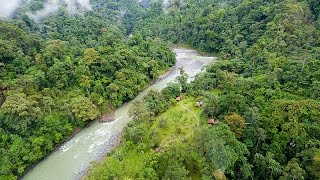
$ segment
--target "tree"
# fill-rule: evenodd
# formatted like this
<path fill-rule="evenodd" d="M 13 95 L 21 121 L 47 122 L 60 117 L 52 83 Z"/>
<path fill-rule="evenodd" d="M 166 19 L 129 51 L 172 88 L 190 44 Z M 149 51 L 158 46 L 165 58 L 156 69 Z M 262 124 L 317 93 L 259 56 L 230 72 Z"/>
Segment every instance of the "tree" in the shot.
<path fill-rule="evenodd" d="M 320 149 L 315 148 L 312 148 L 305 150 L 300 153 L 300 157 L 302 158 L 302 165 L 306 171 L 306 172 L 308 176 L 306 177 L 310 177 L 314 179 L 319 179 L 320 177 Z"/>
<path fill-rule="evenodd" d="M 217 76 L 217 83 L 219 88 L 225 88 L 227 90 L 233 90 L 231 89 L 235 87 L 233 86 L 235 86 L 238 75 L 239 74 L 237 74 L 233 72 L 221 71 L 219 70 L 216 72 Z"/>
<path fill-rule="evenodd" d="M 245 119 L 238 114 L 237 113 L 233 113 L 229 115 L 227 115 L 224 117 L 224 121 L 236 135 L 237 138 L 241 138 L 243 134 L 244 130 L 246 126 Z"/>
<path fill-rule="evenodd" d="M 52 66 L 48 69 L 48 79 L 50 80 L 49 82 L 54 86 L 60 89 L 62 89 L 69 86 L 69 84 L 71 84 L 73 79 L 72 76 L 72 70 L 68 63 L 63 61 L 60 61 L 56 60 Z"/>
<path fill-rule="evenodd" d="M 130 108 L 128 114 L 129 112 L 129 116 L 133 118 L 133 120 L 140 122 L 148 121 L 154 114 L 144 102 L 140 101 L 135 101 L 131 107 Z"/>
<path fill-rule="evenodd" d="M 311 170 L 313 170 L 313 175 L 314 173 L 315 177 L 319 178 L 320 176 L 320 167 L 319 169 L 320 165 L 320 154 L 319 152 L 315 154 L 313 158 L 312 165 L 308 167 L 309 172 Z"/>
<path fill-rule="evenodd" d="M 88 97 L 89 95 L 90 97 L 90 93 L 89 90 L 91 86 L 93 80 L 92 80 L 90 76 L 82 75 L 80 78 L 80 83 L 79 85 L 85 89 Z"/>
<path fill-rule="evenodd" d="M 204 102 L 203 109 L 203 113 L 207 116 L 213 118 L 213 117 L 218 115 L 220 109 L 219 102 L 219 97 L 215 96 L 210 94 Z"/>
<path fill-rule="evenodd" d="M 71 116 L 73 118 L 81 125 L 83 125 L 85 121 L 92 120 L 93 120 L 98 117 L 99 113 L 100 115 L 98 108 L 92 102 L 89 98 L 85 97 L 80 95 L 80 96 L 75 97 L 70 99 L 70 101 L 68 105 L 68 109 Z"/>
<path fill-rule="evenodd" d="M 314 0 L 307 0 L 307 1 L 309 4 L 310 8 L 316 19 L 318 19 L 320 14 L 320 6 L 318 1 Z"/>
<path fill-rule="evenodd" d="M 231 92 L 231 93 L 224 95 L 220 96 L 219 98 L 219 102 L 220 112 L 218 113 L 225 114 L 226 114 L 234 112 L 239 114 L 243 114 L 247 110 L 248 106 L 246 103 L 246 99 L 243 95 L 239 94 L 236 94 L 236 92 Z"/>
<path fill-rule="evenodd" d="M 89 48 L 85 50 L 84 53 L 84 57 L 85 63 L 89 64 L 87 65 L 99 63 L 100 62 L 101 54 L 100 56 L 99 52 L 92 48 Z"/>
<path fill-rule="evenodd" d="M 282 173 L 282 169 L 281 164 L 274 160 L 274 154 L 267 152 L 266 156 L 261 155 L 263 154 L 256 153 L 255 156 L 254 163 L 255 161 L 255 168 L 257 168 L 257 170 L 255 170 L 256 176 L 258 177 L 270 179 L 275 179 Z"/>
<path fill-rule="evenodd" d="M 169 85 L 162 90 L 161 91 L 161 92 L 169 101 L 177 96 L 180 96 L 181 91 L 180 90 L 180 85 L 176 83 L 170 83 L 172 84 L 167 84 Z"/>
<path fill-rule="evenodd" d="M 180 166 L 177 164 L 172 164 L 174 165 L 169 165 L 168 168 L 163 177 L 165 179 L 178 179 L 185 180 L 189 179 L 188 177 L 189 171 L 184 168 L 186 167 Z"/>
<path fill-rule="evenodd" d="M 181 87 L 181 92 L 186 92 L 187 88 L 187 85 L 188 75 L 183 68 L 182 66 L 180 69 L 179 67 L 179 70 L 180 76 L 179 76 L 176 78 L 179 83 Z"/>
<path fill-rule="evenodd" d="M 289 180 L 293 179 L 298 180 L 304 180 L 305 171 L 299 166 L 298 161 L 298 160 L 294 158 L 295 159 L 291 159 L 285 167 L 284 166 L 283 174 L 280 178 L 280 180 Z"/>
<path fill-rule="evenodd" d="M 133 34 L 129 41 L 129 45 L 133 46 L 138 45 L 139 45 L 143 42 L 143 38 L 141 34 L 140 33 L 136 33 L 134 34 Z"/>
<path fill-rule="evenodd" d="M 39 106 L 39 103 L 32 97 L 27 96 L 25 93 L 17 92 L 10 92 L 2 106 L 0 112 L 2 112 L 4 116 L 5 117 L 1 118 L 6 127 L 15 130 L 15 132 L 24 132 L 29 128 L 27 127 L 38 120 L 38 119 L 42 114 L 41 110 Z"/>
<path fill-rule="evenodd" d="M 189 149 L 187 144 L 179 142 L 178 142 L 173 146 L 169 146 L 163 147 L 163 153 L 160 154 L 157 160 L 157 164 L 154 165 L 155 169 L 158 174 L 159 177 L 164 177 L 167 179 L 189 179 L 188 176 L 190 172 L 186 169 L 187 166 L 189 162 L 191 162 L 193 158 L 190 155 L 190 149 Z"/>
<path fill-rule="evenodd" d="M 126 140 L 126 141 L 130 141 L 136 144 L 141 143 L 142 143 L 144 135 L 144 134 L 147 130 L 147 128 L 145 124 L 140 124 L 136 125 L 135 122 L 133 123 L 128 125 L 128 126 L 125 130 L 123 136 Z M 131 127 L 132 126 L 134 127 Z"/>
<path fill-rule="evenodd" d="M 163 112 L 168 108 L 169 102 L 167 102 L 164 98 L 162 94 L 156 91 L 150 90 L 152 91 L 149 91 L 147 96 L 144 97 L 144 101 L 147 106 L 151 112 L 157 115 L 162 112 Z"/>
<path fill-rule="evenodd" d="M 212 174 L 212 176 L 213 176 L 215 180 L 227 180 L 226 175 L 225 177 L 224 171 L 220 170 L 222 169 L 216 169 L 218 170 L 214 170 Z"/>
<path fill-rule="evenodd" d="M 196 146 L 195 147 L 200 155 L 205 158 L 205 163 L 208 167 L 204 169 L 204 173 L 211 176 L 213 171 L 218 170 L 224 172 L 225 174 L 230 173 L 232 174 L 234 166 L 237 162 L 245 163 L 246 159 L 245 156 L 248 152 L 246 146 L 237 140 L 234 134 L 227 125 L 221 124 L 220 125 L 203 127 L 197 134 L 195 141 Z"/>
<path fill-rule="evenodd" d="M 59 40 L 50 40 L 52 41 L 48 41 L 46 47 L 45 51 L 44 56 L 46 60 L 47 65 L 50 66 L 53 64 L 55 59 L 62 60 L 67 56 L 68 52 L 67 42 L 66 42 Z"/>

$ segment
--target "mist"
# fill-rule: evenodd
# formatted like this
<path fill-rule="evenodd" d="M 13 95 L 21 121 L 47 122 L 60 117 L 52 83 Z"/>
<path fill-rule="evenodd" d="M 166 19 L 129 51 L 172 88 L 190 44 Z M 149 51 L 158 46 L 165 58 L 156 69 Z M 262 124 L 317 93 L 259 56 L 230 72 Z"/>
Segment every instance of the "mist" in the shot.
<path fill-rule="evenodd" d="M 35 12 L 27 12 L 27 15 L 31 18 L 37 20 L 39 20 L 46 16 L 59 10 L 60 7 L 65 5 L 68 12 L 68 13 L 73 14 L 82 11 L 92 10 L 92 7 L 90 3 L 90 0 L 47 0 L 43 8 L 44 9 L 39 10 Z M 0 0 L 0 17 L 6 18 L 10 18 L 10 17 L 19 6 L 21 4 L 22 0 L 9 0 L 11 1 L 5 0 Z M 29 3 L 33 0 L 26 0 L 28 1 L 24 1 L 24 3 Z"/>
<path fill-rule="evenodd" d="M 59 10 L 59 9 L 62 5 L 66 5 L 66 6 L 68 13 L 73 14 L 74 14 L 81 11 L 92 10 L 91 3 L 90 5 L 90 0 L 48 0 L 44 6 L 44 8 L 35 12 L 28 12 L 27 15 L 33 19 L 37 21 L 38 21 L 52 13 L 53 13 Z"/>
<path fill-rule="evenodd" d="M 39 20 L 44 17 L 50 14 L 51 13 L 56 12 L 59 8 L 59 0 L 49 0 L 49 2 L 48 0 L 44 6 L 44 8 L 33 13 L 29 12 L 26 14 L 30 17 L 36 20 Z"/>
<path fill-rule="evenodd" d="M 5 18 L 9 18 L 19 5 L 20 1 L 21 0 L 9 0 L 11 1 L 5 0 L 0 0 L 0 17 Z"/>

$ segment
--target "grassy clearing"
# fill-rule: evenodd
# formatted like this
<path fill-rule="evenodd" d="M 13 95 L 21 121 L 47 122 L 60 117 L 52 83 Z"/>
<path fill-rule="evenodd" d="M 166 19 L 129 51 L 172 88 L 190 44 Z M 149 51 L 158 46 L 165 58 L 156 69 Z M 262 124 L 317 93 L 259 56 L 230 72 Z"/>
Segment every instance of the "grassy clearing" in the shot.
<path fill-rule="evenodd" d="M 151 130 L 158 129 L 159 133 L 159 138 L 161 142 L 160 146 L 167 144 L 170 144 L 171 141 L 175 141 L 180 140 L 185 137 L 188 137 L 199 124 L 199 121 L 201 121 L 200 114 L 200 109 L 195 108 L 195 102 L 194 98 L 186 98 L 176 104 L 164 113 L 160 115 L 152 125 Z"/>
<path fill-rule="evenodd" d="M 216 88 L 212 90 L 213 95 L 218 96 L 220 94 L 221 90 Z"/>
<path fill-rule="evenodd" d="M 172 106 L 165 112 L 158 116 L 153 122 L 145 133 L 144 132 L 143 142 L 137 145 L 128 142 L 115 149 L 112 154 L 108 155 L 105 160 L 102 161 L 100 165 L 96 166 L 91 172 L 89 178 L 92 174 L 91 178 L 98 174 L 107 174 L 117 178 L 121 174 L 114 174 L 114 171 L 108 171 L 108 169 L 117 169 L 124 174 L 128 175 L 128 177 L 139 177 L 139 173 L 143 171 L 144 165 L 144 161 L 153 150 L 156 147 L 160 147 L 160 149 L 164 149 L 176 144 L 175 143 L 180 141 L 185 143 L 192 142 L 193 132 L 200 125 L 206 123 L 205 118 L 201 116 L 201 109 L 196 107 L 196 99 L 192 97 L 186 97 Z M 190 171 L 190 175 L 192 179 L 201 179 L 201 174 L 197 171 Z"/>

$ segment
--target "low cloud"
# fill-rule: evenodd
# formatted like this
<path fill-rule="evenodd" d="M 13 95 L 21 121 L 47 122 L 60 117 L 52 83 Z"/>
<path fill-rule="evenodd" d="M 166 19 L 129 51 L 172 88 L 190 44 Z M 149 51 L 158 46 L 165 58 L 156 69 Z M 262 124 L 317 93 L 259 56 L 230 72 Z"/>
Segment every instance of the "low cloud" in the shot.
<path fill-rule="evenodd" d="M 81 7 L 85 9 L 90 10 L 92 9 L 90 2 L 90 0 L 76 0 L 80 5 Z"/>
<path fill-rule="evenodd" d="M 57 12 L 60 7 L 65 5 L 67 9 L 67 10 L 70 14 L 74 14 L 80 11 L 92 10 L 92 7 L 90 3 L 90 0 L 47 0 L 43 8 L 44 9 L 39 10 L 35 12 L 28 12 L 27 15 L 32 18 L 36 20 L 39 20 L 44 17 L 47 16 L 52 13 Z M 24 2 L 22 3 L 29 3 L 33 0 L 24 0 L 26 1 L 21 0 L 0 0 L 0 17 L 5 18 L 10 18 L 10 17 L 18 7 L 22 1 Z"/>
<path fill-rule="evenodd" d="M 59 8 L 59 0 L 49 0 L 44 6 L 44 8 L 33 13 L 28 12 L 27 15 L 32 18 L 36 20 L 38 20 L 50 14 L 51 13 L 56 12 Z"/>
<path fill-rule="evenodd" d="M 19 5 L 20 1 L 21 0 L 9 0 L 11 1 L 5 0 L 0 0 L 0 17 L 5 18 L 9 18 Z"/>
<path fill-rule="evenodd" d="M 32 12 L 27 13 L 29 16 L 37 21 L 47 16 L 52 13 L 56 12 L 62 5 L 66 5 L 67 9 L 67 10 L 70 14 L 74 14 L 80 11 L 85 10 L 91 10 L 92 8 L 90 2 L 90 0 L 48 0 L 44 6 L 44 8 L 35 12 L 31 13 Z"/>

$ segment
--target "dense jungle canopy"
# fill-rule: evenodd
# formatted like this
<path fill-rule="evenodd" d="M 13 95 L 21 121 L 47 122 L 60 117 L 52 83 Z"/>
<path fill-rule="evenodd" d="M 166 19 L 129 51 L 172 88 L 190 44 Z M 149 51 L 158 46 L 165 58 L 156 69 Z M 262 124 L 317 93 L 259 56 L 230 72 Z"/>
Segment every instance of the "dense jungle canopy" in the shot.
<path fill-rule="evenodd" d="M 78 4 L 74 7 L 67 3 L 57 6 L 55 11 L 46 11 L 49 1 L 41 0 L 21 1 L 9 18 L 3 18 L 0 22 L 0 179 L 17 179 L 33 165 L 45 157 L 72 134 L 76 128 L 82 128 L 105 112 L 110 112 L 133 98 L 159 76 L 175 64 L 175 56 L 168 45 L 178 44 L 191 47 L 200 51 L 217 55 L 219 59 L 191 82 L 186 81 L 187 76 L 182 69 L 180 77 L 161 92 L 150 92 L 142 101 L 137 101 L 130 111 L 133 120 L 124 131 L 121 145 L 99 162 L 93 165 L 85 179 L 283 179 L 320 179 L 320 2 L 316 0 L 173 0 L 169 1 L 101 0 L 90 0 L 90 7 Z M 207 118 L 219 120 L 219 124 L 207 125 Z M 204 107 L 196 108 L 193 103 L 203 99 Z M 174 101 L 179 94 L 186 98 L 179 102 Z M 188 107 L 193 114 L 182 111 L 180 107 Z M 194 124 L 194 114 L 200 119 L 199 124 Z"/>

